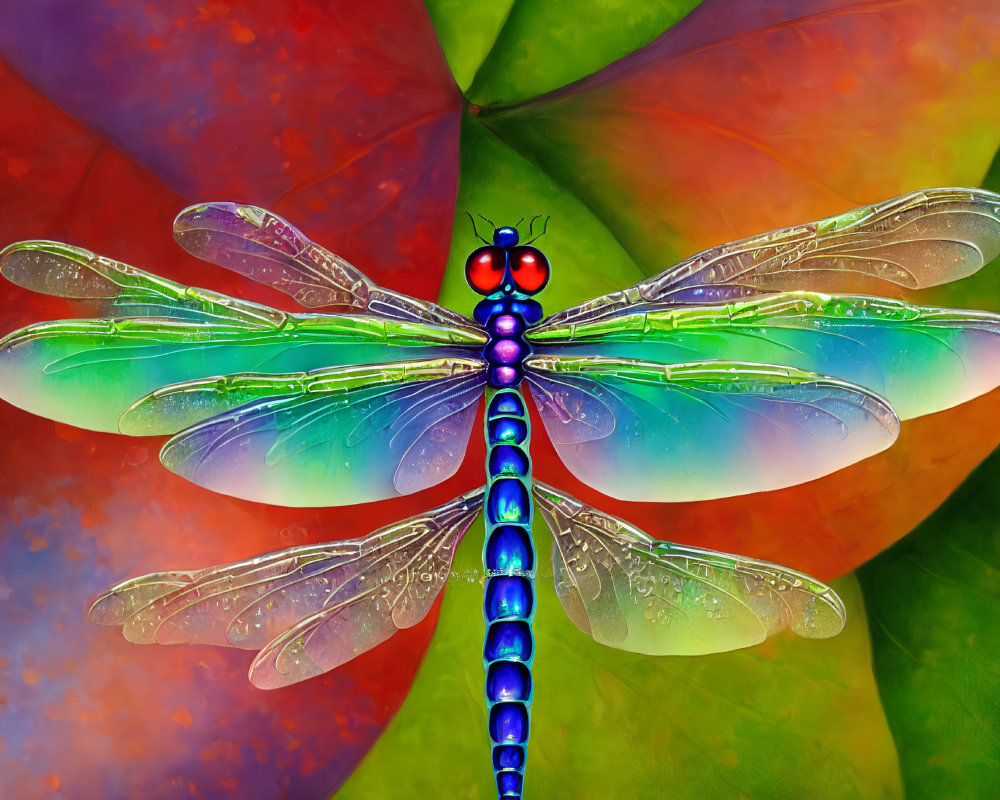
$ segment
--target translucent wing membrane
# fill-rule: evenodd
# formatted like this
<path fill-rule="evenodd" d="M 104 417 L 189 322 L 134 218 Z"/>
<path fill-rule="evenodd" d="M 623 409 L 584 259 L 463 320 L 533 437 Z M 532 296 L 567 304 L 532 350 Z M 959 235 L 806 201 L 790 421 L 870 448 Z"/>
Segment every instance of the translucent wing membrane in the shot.
<path fill-rule="evenodd" d="M 756 364 L 715 362 L 672 365 L 608 358 L 553 358 L 532 355 L 526 362 L 526 375 L 546 429 L 561 459 L 577 477 L 603 492 L 622 499 L 671 502 L 709 499 L 782 488 L 815 479 L 889 447 L 898 433 L 898 419 L 884 399 L 858 386 L 800 370 Z"/>
<path fill-rule="evenodd" d="M 256 304 L 177 284 L 78 248 L 47 242 L 24 242 L 8 247 L 2 254 L 2 274 L 26 288 L 83 300 L 89 313 L 105 314 L 108 318 L 44 322 L 14 332 L 0 341 L 0 396 L 19 407 L 72 425 L 106 431 L 118 431 L 118 417 L 138 398 L 162 386 L 186 380 L 243 371 L 292 372 L 346 364 L 379 363 L 459 354 L 481 348 L 486 334 L 461 328 L 360 315 L 289 314 Z"/>
<path fill-rule="evenodd" d="M 553 563 L 557 593 L 571 621 L 598 642 L 618 649 L 654 655 L 703 655 L 751 646 L 786 628 L 807 638 L 826 638 L 840 633 L 846 618 L 841 600 L 829 587 L 800 572 L 758 560 L 659 541 L 619 519 L 600 512 L 551 487 L 536 483 L 533 490 L 539 508 L 554 536 Z"/>
<path fill-rule="evenodd" d="M 235 271 L 257 281 L 283 291 L 307 308 L 335 307 L 424 323 L 441 324 L 476 331 L 476 327 L 470 319 L 430 302 L 422 301 L 379 287 L 349 263 L 306 238 L 300 231 L 278 216 L 258 207 L 235 203 L 209 203 L 190 207 L 179 214 L 174 224 L 175 239 L 187 251 L 200 258 Z"/>
<path fill-rule="evenodd" d="M 485 363 L 474 359 L 444 359 L 367 367 L 342 367 L 295 375 L 240 375 L 187 382 L 162 389 L 138 401 L 122 418 L 122 428 L 135 435 L 179 431 L 161 450 L 162 464 L 190 481 L 215 491 L 250 500 L 290 506 L 330 506 L 368 502 L 418 491 L 451 477 L 461 463 L 485 379 Z"/>
<path fill-rule="evenodd" d="M 942 410 L 989 391 L 1000 383 L 1000 316 L 991 313 L 919 307 L 900 300 L 797 292 L 766 295 L 708 307 L 637 305 L 625 313 L 573 324 L 545 325 L 526 334 L 538 354 L 610 356 L 666 363 L 719 360 L 785 365 L 853 382 L 886 397 L 902 419 Z"/>
<path fill-rule="evenodd" d="M 90 620 L 100 624 L 122 626 L 125 638 L 136 643 L 201 643 L 260 650 L 250 669 L 250 680 L 260 688 L 275 688 L 313 677 L 334 668 L 381 643 L 398 630 L 413 626 L 425 617 L 447 578 L 457 544 L 478 514 L 482 501 L 481 488 L 428 512 L 357 539 L 291 548 L 233 564 L 189 572 L 163 572 L 128 580 L 111 589 L 90 608 Z"/>
<path fill-rule="evenodd" d="M 617 313 L 639 303 L 704 303 L 725 302 L 761 293 L 794 289 L 828 292 L 853 292 L 886 282 L 914 289 L 937 285 L 970 275 L 1000 254 L 1000 195 L 980 189 L 939 188 L 916 192 L 805 225 L 780 230 L 708 249 L 629 289 L 600 297 L 557 314 L 544 323 L 553 325 L 588 320 Z"/>
<path fill-rule="evenodd" d="M 207 290 L 185 286 L 78 247 L 49 241 L 25 241 L 13 244 L 0 251 L 0 273 L 11 282 L 30 290 L 51 295 L 90 301 L 85 307 L 89 313 L 112 317 L 167 317 L 171 319 L 210 322 L 253 329 L 279 327 L 287 317 L 284 313 L 259 304 L 233 298 Z"/>

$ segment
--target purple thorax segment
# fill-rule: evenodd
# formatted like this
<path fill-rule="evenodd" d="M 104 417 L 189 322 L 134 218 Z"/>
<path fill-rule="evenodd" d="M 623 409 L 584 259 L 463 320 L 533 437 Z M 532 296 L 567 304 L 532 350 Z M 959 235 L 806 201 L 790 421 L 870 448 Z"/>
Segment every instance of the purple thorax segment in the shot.
<path fill-rule="evenodd" d="M 523 378 L 523 362 L 532 350 L 523 335 L 528 326 L 538 321 L 542 315 L 542 308 L 536 301 L 528 299 L 520 300 L 508 295 L 495 299 L 487 298 L 476 305 L 477 320 L 482 314 L 486 317 L 481 321 L 490 337 L 482 352 L 489 365 L 488 384 L 494 388 L 516 387 Z"/>

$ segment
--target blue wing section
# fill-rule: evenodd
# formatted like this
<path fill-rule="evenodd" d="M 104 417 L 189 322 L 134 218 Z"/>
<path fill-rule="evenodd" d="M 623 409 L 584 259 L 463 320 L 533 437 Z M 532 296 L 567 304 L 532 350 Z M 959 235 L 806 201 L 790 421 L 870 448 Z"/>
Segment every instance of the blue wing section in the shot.
<path fill-rule="evenodd" d="M 578 478 L 605 493 L 622 499 L 671 502 L 709 499 L 782 488 L 815 479 L 881 451 L 894 442 L 900 423 L 886 400 L 858 386 L 811 373 L 774 366 L 719 362 L 672 365 L 597 357 L 560 359 L 534 356 L 526 360 L 526 376 L 547 431 L 561 459 Z"/>
<path fill-rule="evenodd" d="M 485 381 L 485 365 L 482 361 L 443 359 L 366 367 L 332 368 L 294 375 L 238 375 L 187 382 L 156 391 L 134 404 L 122 418 L 122 429 L 136 436 L 180 431 L 163 446 L 160 458 L 165 466 L 202 487 L 244 499 L 286 506 L 332 506 L 369 502 L 419 491 L 451 477 L 462 461 Z"/>

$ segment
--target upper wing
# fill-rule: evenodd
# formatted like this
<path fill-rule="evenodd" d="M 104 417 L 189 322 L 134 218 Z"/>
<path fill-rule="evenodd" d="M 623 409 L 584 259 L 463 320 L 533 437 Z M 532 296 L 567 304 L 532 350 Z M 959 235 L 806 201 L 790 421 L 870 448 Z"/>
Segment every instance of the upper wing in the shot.
<path fill-rule="evenodd" d="M 544 326 L 527 331 L 536 354 L 605 356 L 668 363 L 717 360 L 786 365 L 856 383 L 887 398 L 902 420 L 938 411 L 987 392 L 1000 384 L 1000 316 L 991 313 L 920 307 L 899 300 L 856 296 L 833 296 L 803 292 L 764 295 L 729 303 L 705 306 L 636 306 L 621 314 L 583 322 Z"/>
<path fill-rule="evenodd" d="M 853 384 L 796 369 L 754 364 L 718 362 L 666 365 L 612 358 L 552 358 L 531 355 L 525 362 L 526 375 L 547 432 L 562 460 L 577 477 L 606 494 L 622 499 L 670 502 L 709 499 L 788 487 L 820 477 L 889 447 L 898 433 L 899 422 L 891 407 L 880 397 Z"/>
<path fill-rule="evenodd" d="M 767 562 L 659 541 L 621 520 L 605 514 L 543 484 L 534 483 L 534 498 L 554 537 L 553 560 L 556 591 L 570 619 L 598 642 L 623 650 L 654 655 L 702 655 L 751 646 L 786 628 L 807 638 L 826 638 L 838 634 L 845 622 L 844 606 L 832 589 L 805 574 Z"/>
<path fill-rule="evenodd" d="M 600 297 L 552 316 L 542 326 L 584 321 L 618 313 L 637 303 L 704 303 L 725 302 L 765 292 L 796 290 L 854 292 L 878 282 L 888 282 L 912 289 L 938 285 L 970 275 L 1000 254 L 1000 195 L 981 189 L 943 188 L 915 192 L 806 225 L 783 229 L 706 250 L 628 289 Z"/>
<path fill-rule="evenodd" d="M 195 256 L 238 272 L 256 281 L 283 291 L 307 308 L 336 307 L 418 322 L 446 325 L 476 331 L 477 327 L 469 318 L 427 301 L 421 301 L 380 287 L 346 261 L 311 241 L 286 221 L 274 214 L 258 207 L 236 203 L 209 203 L 190 207 L 179 214 L 173 226 L 176 242 Z"/>
<path fill-rule="evenodd" d="M 322 506 L 358 504 L 415 492 L 439 483 L 454 474 L 463 458 L 485 380 L 485 362 L 468 359 L 442 359 L 361 367 L 341 367 L 300 374 L 276 375 L 248 374 L 191 381 L 162 388 L 136 402 L 121 419 L 122 431 L 136 436 L 179 432 L 164 445 L 160 455 L 163 465 L 192 482 L 218 492 L 250 500 L 290 506 Z"/>
<path fill-rule="evenodd" d="M 72 425 L 106 431 L 118 431 L 118 417 L 136 399 L 161 386 L 195 378 L 246 371 L 291 372 L 345 364 L 374 363 L 452 355 L 483 347 L 485 333 L 441 324 L 410 322 L 367 315 L 289 314 L 262 305 L 178 284 L 79 248 L 51 242 L 21 242 L 0 252 L 0 273 L 23 287 L 83 301 L 86 310 L 105 318 L 42 322 L 14 332 L 0 341 L 0 396 L 19 407 Z"/>
<path fill-rule="evenodd" d="M 13 243 L 0 251 L 0 274 L 15 284 L 36 292 L 85 301 L 87 313 L 112 317 L 165 317 L 169 319 L 242 326 L 249 328 L 279 326 L 288 317 L 285 313 L 260 304 L 229 297 L 209 290 L 185 286 L 78 247 L 51 241 L 36 240 Z"/>
<path fill-rule="evenodd" d="M 250 681 L 265 689 L 291 684 L 328 671 L 379 644 L 400 629 L 410 627 L 424 618 L 446 581 L 458 543 L 479 512 L 483 500 L 481 488 L 426 513 L 373 532 L 364 538 L 291 548 L 233 564 L 186 572 L 163 572 L 132 579 L 109 589 L 90 609 L 90 619 L 99 624 L 122 626 L 125 638 L 136 643 L 201 643 L 261 650 L 250 667 Z"/>

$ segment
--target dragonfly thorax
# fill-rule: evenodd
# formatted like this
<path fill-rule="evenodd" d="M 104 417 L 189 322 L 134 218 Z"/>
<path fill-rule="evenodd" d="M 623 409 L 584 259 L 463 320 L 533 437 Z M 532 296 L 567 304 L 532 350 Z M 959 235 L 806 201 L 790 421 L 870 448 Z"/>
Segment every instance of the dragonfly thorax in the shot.
<path fill-rule="evenodd" d="M 542 309 L 539 303 L 529 298 L 520 298 L 510 295 L 502 295 L 484 299 L 477 304 L 474 314 L 476 318 L 485 328 L 489 335 L 489 339 L 483 350 L 483 355 L 489 364 L 488 383 L 495 388 L 513 387 L 519 385 L 523 377 L 523 362 L 532 350 L 523 335 L 527 328 L 541 319 Z"/>

